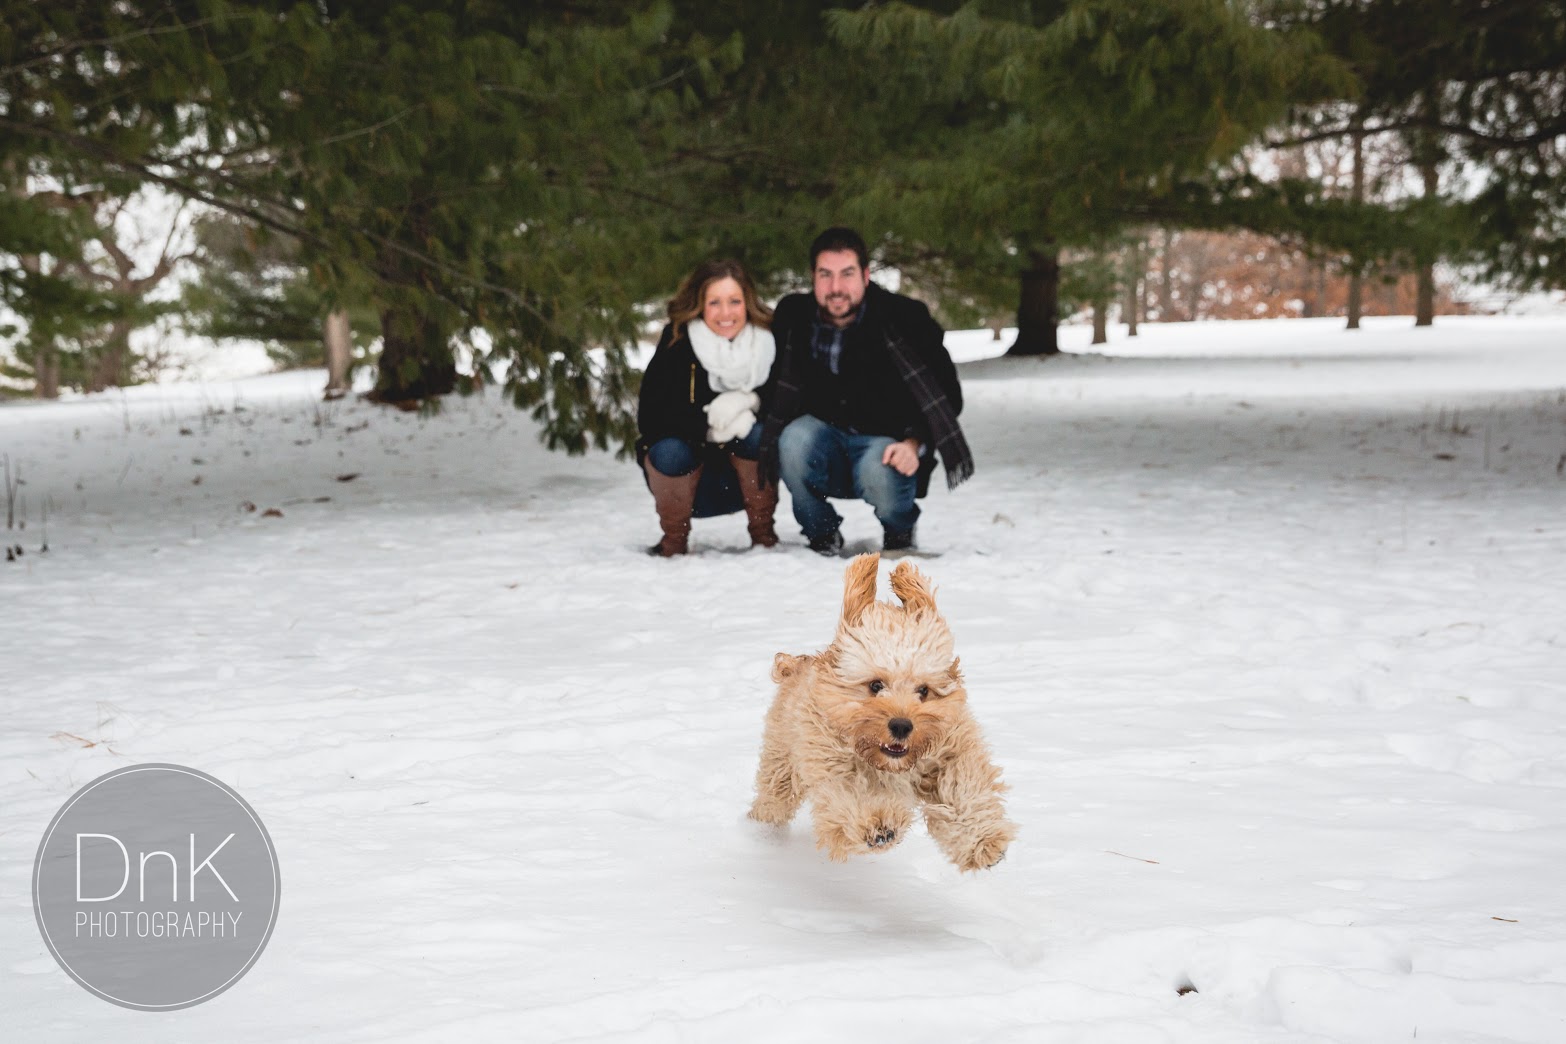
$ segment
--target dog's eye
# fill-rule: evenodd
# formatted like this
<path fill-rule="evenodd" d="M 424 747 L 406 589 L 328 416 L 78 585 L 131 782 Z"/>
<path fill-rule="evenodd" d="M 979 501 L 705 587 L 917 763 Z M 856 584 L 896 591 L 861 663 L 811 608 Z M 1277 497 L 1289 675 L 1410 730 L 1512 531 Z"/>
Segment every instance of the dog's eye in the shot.
<path fill-rule="evenodd" d="M 868 688 L 871 694 L 878 694 L 886 688 L 884 684 L 881 680 L 877 679 L 870 682 Z"/>
<path fill-rule="evenodd" d="M 921 685 L 916 690 L 921 701 L 927 699 L 930 694 L 929 686 Z"/>

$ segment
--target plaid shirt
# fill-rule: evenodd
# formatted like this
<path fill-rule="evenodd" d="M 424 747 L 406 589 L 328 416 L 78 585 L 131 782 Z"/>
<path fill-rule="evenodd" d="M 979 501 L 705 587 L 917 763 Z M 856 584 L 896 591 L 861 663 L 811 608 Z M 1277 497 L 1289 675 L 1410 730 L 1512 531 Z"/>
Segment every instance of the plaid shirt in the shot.
<path fill-rule="evenodd" d="M 847 329 L 857 324 L 863 317 L 868 297 L 855 313 L 851 322 L 845 327 L 839 327 L 817 314 L 813 323 L 811 343 L 812 353 L 816 360 L 825 365 L 832 374 L 836 375 L 840 373 L 840 364 L 844 335 Z"/>

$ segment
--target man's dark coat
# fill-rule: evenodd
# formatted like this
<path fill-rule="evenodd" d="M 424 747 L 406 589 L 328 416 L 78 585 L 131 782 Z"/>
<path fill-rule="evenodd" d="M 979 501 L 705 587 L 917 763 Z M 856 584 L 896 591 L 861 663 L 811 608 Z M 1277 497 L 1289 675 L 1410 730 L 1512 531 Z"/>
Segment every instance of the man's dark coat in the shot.
<path fill-rule="evenodd" d="M 771 382 L 775 386 L 763 424 L 761 460 L 770 477 L 776 474 L 777 440 L 787 423 L 806 413 L 843 430 L 859 434 L 918 439 L 929 448 L 919 464 L 917 496 L 925 496 L 936 459 L 931 432 L 913 391 L 902 375 L 887 344 L 894 335 L 915 354 L 948 401 L 954 414 L 962 410 L 962 394 L 955 367 L 943 343 L 944 331 L 921 302 L 869 284 L 862 317 L 844 331 L 838 373 L 833 375 L 825 362 L 814 357 L 811 331 L 819 309 L 812 293 L 789 295 L 777 303 L 772 328 L 778 351 Z M 797 394 L 787 394 L 783 384 L 800 389 Z"/>

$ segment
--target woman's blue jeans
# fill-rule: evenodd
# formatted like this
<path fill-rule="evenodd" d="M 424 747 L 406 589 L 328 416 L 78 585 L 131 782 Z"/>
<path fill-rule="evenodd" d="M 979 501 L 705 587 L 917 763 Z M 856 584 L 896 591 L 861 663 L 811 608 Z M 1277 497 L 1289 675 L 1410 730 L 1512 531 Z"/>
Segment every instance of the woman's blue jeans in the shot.
<path fill-rule="evenodd" d="M 672 437 L 660 440 L 648 447 L 647 456 L 653 467 L 664 476 L 676 477 L 688 474 L 703 462 L 708 443 L 698 444 Z M 749 460 L 758 460 L 761 434 L 761 424 L 757 422 L 746 436 L 723 445 L 721 449 Z"/>
<path fill-rule="evenodd" d="M 748 460 L 756 460 L 759 456 L 761 426 L 758 421 L 745 437 L 717 447 L 707 443 L 695 443 L 672 437 L 659 440 L 647 448 L 647 459 L 653 469 L 666 476 L 675 477 L 689 474 L 702 464 L 709 464 L 698 483 L 692 513 L 694 517 L 705 518 L 728 514 L 743 510 L 743 500 L 736 476 L 726 454 L 731 453 Z"/>

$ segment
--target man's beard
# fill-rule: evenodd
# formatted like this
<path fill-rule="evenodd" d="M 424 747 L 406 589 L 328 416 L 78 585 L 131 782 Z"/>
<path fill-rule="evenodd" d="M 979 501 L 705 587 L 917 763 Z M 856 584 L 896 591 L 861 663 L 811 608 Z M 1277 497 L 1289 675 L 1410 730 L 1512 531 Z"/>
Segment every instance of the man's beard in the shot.
<path fill-rule="evenodd" d="M 857 306 L 858 302 L 854 302 L 848 294 L 834 294 L 828 296 L 825 302 L 817 303 L 823 314 L 832 318 L 842 318 L 852 313 Z"/>

